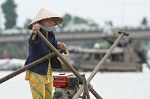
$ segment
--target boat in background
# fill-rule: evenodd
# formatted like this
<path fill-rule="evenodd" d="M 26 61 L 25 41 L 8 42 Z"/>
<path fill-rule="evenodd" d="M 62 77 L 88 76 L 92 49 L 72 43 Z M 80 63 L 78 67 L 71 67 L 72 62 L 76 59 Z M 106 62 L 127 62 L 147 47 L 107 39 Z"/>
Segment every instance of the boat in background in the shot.
<path fill-rule="evenodd" d="M 142 71 L 142 63 L 139 62 L 139 59 L 137 55 L 133 49 L 132 47 L 128 48 L 120 48 L 116 47 L 112 53 L 103 65 L 101 66 L 100 71 Z M 69 50 L 69 54 L 70 53 L 72 57 L 73 55 L 73 60 L 74 60 L 77 66 L 75 66 L 79 68 L 77 69 L 80 69 L 84 71 L 93 71 L 94 69 L 97 65 L 101 59 L 102 59 L 109 49 L 96 49 L 92 48 L 92 49 L 83 48 L 81 49 L 76 49 L 72 50 L 74 49 Z"/>

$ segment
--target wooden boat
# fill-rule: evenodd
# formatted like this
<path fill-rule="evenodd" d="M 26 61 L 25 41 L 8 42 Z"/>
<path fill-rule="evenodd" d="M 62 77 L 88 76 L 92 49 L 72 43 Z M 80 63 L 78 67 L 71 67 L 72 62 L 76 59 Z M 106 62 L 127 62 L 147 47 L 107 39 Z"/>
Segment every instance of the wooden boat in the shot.
<path fill-rule="evenodd" d="M 132 47 L 124 48 L 120 48 L 116 47 L 112 53 L 103 65 L 101 66 L 100 71 L 142 71 L 142 64 L 138 62 L 139 60 L 138 56 L 137 56 Z M 79 70 L 88 71 L 93 71 L 94 69 L 105 54 L 108 50 L 109 49 L 71 49 L 69 50 L 70 56 L 70 58 L 71 56 L 73 61 L 74 59 L 74 67 Z M 65 66 L 64 65 L 64 69 L 67 70 Z"/>

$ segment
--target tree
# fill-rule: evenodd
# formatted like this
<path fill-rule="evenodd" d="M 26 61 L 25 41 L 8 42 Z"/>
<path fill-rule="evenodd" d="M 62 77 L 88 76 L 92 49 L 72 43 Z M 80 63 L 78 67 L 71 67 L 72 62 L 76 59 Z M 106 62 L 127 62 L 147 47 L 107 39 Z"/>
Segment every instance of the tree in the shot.
<path fill-rule="evenodd" d="M 82 24 L 86 24 L 88 26 L 93 27 L 91 28 L 95 27 L 93 28 L 98 28 L 98 24 L 93 21 L 94 20 L 89 20 L 82 18 L 78 16 L 71 16 L 70 14 L 66 14 L 62 17 L 64 20 L 62 23 L 61 29 L 62 28 L 63 28 L 71 24 L 71 25 L 75 25 L 73 24 L 77 25 Z M 60 27 L 59 26 L 59 28 L 60 28 Z"/>
<path fill-rule="evenodd" d="M 70 14 L 66 14 L 62 17 L 64 20 L 62 23 L 62 27 L 64 27 L 68 25 L 68 24 L 72 19 L 72 18 Z"/>
<path fill-rule="evenodd" d="M 17 15 L 15 10 L 17 6 L 14 2 L 14 0 L 6 0 L 6 2 L 5 2 L 1 5 L 3 13 L 4 13 L 5 21 L 5 29 L 14 28 L 12 27 L 16 26 L 16 23 Z"/>
<path fill-rule="evenodd" d="M 147 18 L 145 16 L 142 20 L 141 25 L 146 27 L 148 24 Z"/>
<path fill-rule="evenodd" d="M 74 19 L 74 24 L 88 24 L 87 20 L 84 19 L 77 16 L 75 16 Z"/>

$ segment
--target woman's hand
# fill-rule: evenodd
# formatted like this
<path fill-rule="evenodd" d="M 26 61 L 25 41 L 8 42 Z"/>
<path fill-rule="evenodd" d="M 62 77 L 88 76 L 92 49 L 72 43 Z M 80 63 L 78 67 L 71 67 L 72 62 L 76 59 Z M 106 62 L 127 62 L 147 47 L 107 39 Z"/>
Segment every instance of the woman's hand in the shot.
<path fill-rule="evenodd" d="M 59 41 L 58 46 L 58 48 L 63 49 L 61 50 L 66 51 L 67 48 L 65 44 L 64 43 L 60 43 Z"/>
<path fill-rule="evenodd" d="M 40 29 L 40 25 L 37 23 L 33 25 L 32 30 L 33 31 L 32 40 L 33 42 L 35 40 L 38 32 L 36 32 Z"/>
<path fill-rule="evenodd" d="M 40 25 L 37 23 L 33 25 L 32 30 L 36 35 L 38 33 L 36 32 L 40 29 Z"/>

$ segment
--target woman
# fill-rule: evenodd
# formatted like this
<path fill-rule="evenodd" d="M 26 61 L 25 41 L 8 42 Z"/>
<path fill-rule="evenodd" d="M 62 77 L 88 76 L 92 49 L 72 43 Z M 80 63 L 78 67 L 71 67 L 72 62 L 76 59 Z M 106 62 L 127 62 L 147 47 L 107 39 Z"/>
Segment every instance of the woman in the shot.
<path fill-rule="evenodd" d="M 53 32 L 55 29 L 55 25 L 59 24 L 64 20 L 54 13 L 48 11 L 42 8 L 37 14 L 30 24 L 29 23 L 28 28 L 32 30 L 33 32 L 29 39 L 29 55 L 25 63 L 25 65 L 26 65 L 48 54 L 52 52 L 42 39 L 37 35 L 37 31 L 39 30 L 46 38 L 55 48 L 59 49 L 59 48 L 65 51 L 66 49 L 66 47 L 64 43 L 58 43 L 55 38 L 55 36 Z M 52 82 L 53 82 L 52 74 L 52 70 L 53 68 L 58 69 L 62 69 L 60 61 L 56 58 L 58 57 L 53 57 L 48 60 L 42 63 L 41 63 L 34 67 L 26 71 L 26 75 L 25 79 L 28 80 L 29 80 L 30 88 L 32 93 L 33 99 L 52 99 L 52 94 L 53 86 Z"/>

